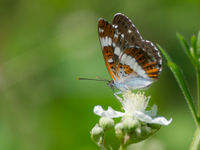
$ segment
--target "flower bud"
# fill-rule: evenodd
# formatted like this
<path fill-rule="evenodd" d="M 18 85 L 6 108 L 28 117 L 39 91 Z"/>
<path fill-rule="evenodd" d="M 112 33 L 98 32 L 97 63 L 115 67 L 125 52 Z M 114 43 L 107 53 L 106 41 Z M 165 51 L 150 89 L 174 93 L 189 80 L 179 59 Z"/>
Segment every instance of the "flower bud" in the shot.
<path fill-rule="evenodd" d="M 141 128 L 141 132 L 142 136 L 146 136 L 151 134 L 152 130 L 150 127 L 146 126 L 142 126 Z"/>
<path fill-rule="evenodd" d="M 97 125 L 99 124 L 97 124 L 92 128 L 91 133 L 91 134 L 96 136 L 97 135 L 102 135 L 104 132 L 102 128 Z"/>
<path fill-rule="evenodd" d="M 141 136 L 141 128 L 139 126 L 137 129 L 136 127 L 135 133 L 136 131 L 136 136 L 139 137 Z"/>
<path fill-rule="evenodd" d="M 141 125 L 141 126 L 136 128 L 135 133 L 135 135 L 134 133 L 132 139 L 133 137 L 134 141 L 132 141 L 136 143 L 142 141 L 153 135 L 157 130 L 158 132 L 158 129 L 156 129 L 152 128 L 149 124 L 144 125 L 146 124 Z"/>
<path fill-rule="evenodd" d="M 127 119 L 123 120 L 123 127 L 126 131 L 131 132 L 135 130 L 139 125 L 139 124 L 138 120 L 131 118 L 125 118 Z"/>
<path fill-rule="evenodd" d="M 104 132 L 103 128 L 99 127 L 97 123 L 93 128 L 90 133 L 91 135 L 92 140 L 98 145 L 99 145 L 99 146 L 103 144 L 103 138 Z"/>
<path fill-rule="evenodd" d="M 99 121 L 99 123 L 100 127 L 101 127 L 105 130 L 112 128 L 114 125 L 114 120 L 111 118 L 105 117 L 101 117 Z"/>
<path fill-rule="evenodd" d="M 119 122 L 121 123 L 117 123 L 115 126 L 115 133 L 116 135 L 120 140 L 123 136 L 123 130 L 122 132 L 123 128 L 123 123 Z"/>

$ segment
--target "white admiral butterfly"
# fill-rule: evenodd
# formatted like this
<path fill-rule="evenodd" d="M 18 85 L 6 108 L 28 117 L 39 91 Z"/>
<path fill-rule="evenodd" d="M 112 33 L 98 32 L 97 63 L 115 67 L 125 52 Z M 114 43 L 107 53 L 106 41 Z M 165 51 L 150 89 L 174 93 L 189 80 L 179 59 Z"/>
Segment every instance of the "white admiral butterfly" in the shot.
<path fill-rule="evenodd" d="M 114 15 L 112 24 L 108 23 L 108 22 L 101 18 L 99 19 L 98 24 L 98 29 L 99 37 L 105 62 L 110 75 L 113 80 L 109 82 L 110 87 L 115 87 L 121 91 L 124 91 L 144 88 L 152 84 L 156 80 L 158 79 L 159 74 L 161 70 L 162 59 L 160 53 L 156 47 L 153 43 L 142 38 L 139 32 L 129 18 L 121 13 L 118 13 Z"/>

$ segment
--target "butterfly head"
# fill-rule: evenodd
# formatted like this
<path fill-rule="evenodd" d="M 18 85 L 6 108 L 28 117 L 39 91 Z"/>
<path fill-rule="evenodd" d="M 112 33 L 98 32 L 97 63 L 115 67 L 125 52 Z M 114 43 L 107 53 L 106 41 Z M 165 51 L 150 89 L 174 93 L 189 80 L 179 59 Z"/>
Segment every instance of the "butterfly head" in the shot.
<path fill-rule="evenodd" d="M 107 82 L 107 84 L 110 88 L 114 90 L 115 86 L 114 87 L 114 82 L 115 81 L 111 80 Z"/>

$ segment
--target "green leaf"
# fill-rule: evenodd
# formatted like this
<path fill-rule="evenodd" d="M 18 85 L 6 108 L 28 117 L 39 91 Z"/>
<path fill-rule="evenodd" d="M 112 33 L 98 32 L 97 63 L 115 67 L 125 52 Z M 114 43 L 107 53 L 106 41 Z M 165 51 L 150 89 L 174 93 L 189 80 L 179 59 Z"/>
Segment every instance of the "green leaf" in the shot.
<path fill-rule="evenodd" d="M 197 125 L 198 125 L 198 118 L 195 107 L 193 101 L 193 100 L 190 93 L 188 88 L 187 87 L 186 82 L 184 78 L 183 74 L 180 69 L 171 59 L 161 46 L 157 45 L 161 52 L 163 54 L 167 61 L 168 66 L 172 72 L 182 92 L 188 105 L 194 119 Z"/>
<path fill-rule="evenodd" d="M 182 46 L 185 51 L 186 55 L 188 55 L 190 58 L 190 49 L 189 51 L 190 48 L 187 42 L 183 36 L 180 34 L 178 33 L 176 34 L 178 38 L 179 39 Z"/>
<path fill-rule="evenodd" d="M 197 45 L 197 56 L 200 57 L 200 30 L 198 33 L 196 45 Z"/>
<path fill-rule="evenodd" d="M 193 35 L 191 38 L 191 42 L 192 48 L 190 50 L 191 54 L 194 59 L 197 59 L 197 41 L 195 36 Z"/>
<path fill-rule="evenodd" d="M 198 60 L 194 57 L 194 53 L 192 52 L 194 52 L 193 47 L 191 50 L 190 47 L 185 39 L 181 34 L 177 33 L 177 36 L 186 54 L 189 58 L 191 62 L 194 66 L 196 69 L 200 67 L 198 67 L 199 65 Z"/>

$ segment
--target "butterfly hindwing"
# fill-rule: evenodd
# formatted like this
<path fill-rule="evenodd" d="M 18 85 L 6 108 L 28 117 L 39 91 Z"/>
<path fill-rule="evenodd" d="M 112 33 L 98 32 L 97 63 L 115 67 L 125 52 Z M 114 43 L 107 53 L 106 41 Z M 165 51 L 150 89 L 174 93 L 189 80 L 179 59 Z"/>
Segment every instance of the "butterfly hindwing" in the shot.
<path fill-rule="evenodd" d="M 158 76 L 160 71 L 158 66 L 156 60 L 145 51 L 141 48 L 137 47 L 132 47 L 124 50 L 124 51 L 120 58 L 119 64 L 116 70 L 117 70 L 118 77 L 119 76 L 121 77 L 132 76 L 146 78 L 158 79 Z M 121 69 L 121 73 L 120 71 Z"/>
<path fill-rule="evenodd" d="M 121 34 L 124 34 L 124 38 L 127 43 L 128 46 L 127 47 L 125 51 L 124 49 L 123 56 L 125 60 L 126 52 L 131 51 L 135 51 L 131 54 L 135 54 L 134 55 L 131 60 L 132 62 L 135 58 L 136 61 L 134 61 L 136 66 L 140 66 L 138 68 L 143 68 L 150 78 L 157 79 L 159 74 L 161 70 L 162 59 L 160 55 L 160 53 L 156 47 L 153 43 L 147 40 L 143 40 L 143 39 L 138 30 L 132 22 L 128 17 L 120 13 L 118 13 L 114 15 L 113 22 L 113 26 L 115 26 Z M 135 75 L 137 74 L 136 68 L 136 67 L 135 68 L 131 68 L 133 72 L 132 74 Z M 149 63 L 141 63 L 141 61 L 145 61 L 144 60 L 148 62 Z M 136 50 L 133 50 L 127 48 L 134 47 L 132 48 Z M 129 60 L 126 60 L 127 62 L 130 61 L 130 58 L 128 57 Z M 141 57 L 142 55 L 141 53 L 144 53 L 143 57 Z M 143 67 L 142 65 L 144 64 L 145 66 Z M 127 76 L 127 74 L 123 74 L 126 76 Z M 139 53 L 137 56 L 138 51 Z M 119 64 L 121 67 L 120 63 Z"/>
<path fill-rule="evenodd" d="M 162 69 L 162 58 L 159 51 L 155 45 L 150 41 L 146 40 L 143 40 L 142 44 L 143 44 L 142 46 L 143 48 L 151 58 L 155 60 L 154 62 L 156 62 L 156 68 L 158 68 L 159 72 L 160 73 Z"/>

